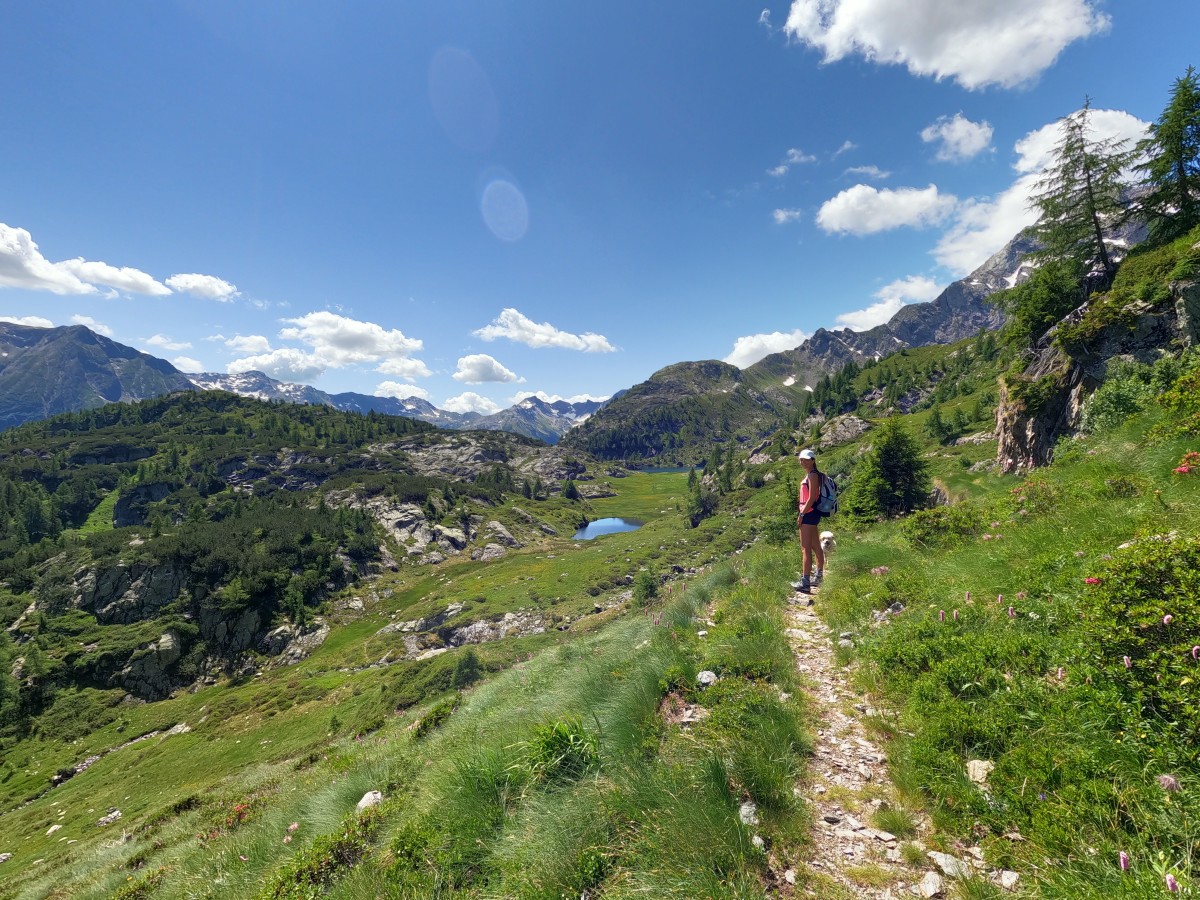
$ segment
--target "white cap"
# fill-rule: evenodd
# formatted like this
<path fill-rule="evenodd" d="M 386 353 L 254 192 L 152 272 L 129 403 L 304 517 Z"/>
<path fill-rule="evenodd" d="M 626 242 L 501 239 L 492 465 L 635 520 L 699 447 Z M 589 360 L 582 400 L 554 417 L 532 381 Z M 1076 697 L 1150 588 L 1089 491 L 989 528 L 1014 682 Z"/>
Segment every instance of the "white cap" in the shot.
<path fill-rule="evenodd" d="M 805 448 L 799 452 L 798 457 L 800 459 L 816 460 L 816 454 L 811 448 Z"/>

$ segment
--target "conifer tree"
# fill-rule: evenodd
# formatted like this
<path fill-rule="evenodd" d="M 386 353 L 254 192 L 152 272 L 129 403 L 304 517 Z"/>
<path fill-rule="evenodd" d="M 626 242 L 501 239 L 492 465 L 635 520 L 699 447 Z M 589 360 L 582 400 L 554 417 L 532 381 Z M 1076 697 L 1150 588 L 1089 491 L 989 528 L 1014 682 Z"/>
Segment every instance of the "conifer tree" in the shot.
<path fill-rule="evenodd" d="M 1125 141 L 1097 138 L 1092 134 L 1089 98 L 1082 109 L 1060 120 L 1060 132 L 1051 163 L 1046 167 L 1035 186 L 1029 205 L 1041 214 L 1032 232 L 1043 248 L 1036 254 L 1046 260 L 1073 261 L 1083 265 L 1098 267 L 1105 286 L 1111 281 L 1117 267 L 1105 243 L 1107 228 L 1123 216 L 1125 209 L 1121 201 L 1121 172 L 1132 161 L 1132 155 L 1124 149 Z"/>
<path fill-rule="evenodd" d="M 841 511 L 849 513 L 853 517 L 865 519 L 896 516 L 907 513 L 925 504 L 930 485 L 927 467 L 916 442 L 900 424 L 899 417 L 893 416 L 885 420 L 879 429 L 873 448 L 854 468 L 850 484 L 840 503 Z"/>
<path fill-rule="evenodd" d="M 1137 149 L 1146 159 L 1135 167 L 1143 176 L 1142 184 L 1150 191 L 1138 206 L 1147 217 L 1152 239 L 1168 240 L 1186 233 L 1200 223 L 1200 78 L 1193 67 L 1189 66 L 1185 75 L 1177 79 L 1172 89 L 1169 102 L 1156 122 L 1151 124 L 1149 137 L 1139 143 Z"/>

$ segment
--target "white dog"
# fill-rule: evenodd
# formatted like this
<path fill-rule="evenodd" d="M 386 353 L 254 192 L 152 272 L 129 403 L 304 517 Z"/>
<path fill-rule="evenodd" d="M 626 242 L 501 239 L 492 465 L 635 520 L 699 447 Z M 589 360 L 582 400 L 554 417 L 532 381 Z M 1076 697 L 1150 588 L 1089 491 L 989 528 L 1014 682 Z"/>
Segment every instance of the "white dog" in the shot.
<path fill-rule="evenodd" d="M 833 532 L 829 531 L 822 531 L 819 536 L 820 540 L 820 544 L 822 552 L 827 554 L 833 551 L 836 547 L 836 543 Z"/>

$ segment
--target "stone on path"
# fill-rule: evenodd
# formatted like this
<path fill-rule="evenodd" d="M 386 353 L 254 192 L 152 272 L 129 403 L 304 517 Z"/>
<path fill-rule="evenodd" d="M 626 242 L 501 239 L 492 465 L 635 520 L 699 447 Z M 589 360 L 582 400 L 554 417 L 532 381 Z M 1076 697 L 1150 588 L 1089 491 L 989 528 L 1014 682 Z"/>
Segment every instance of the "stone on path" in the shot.
<path fill-rule="evenodd" d="M 360 813 L 369 808 L 378 805 L 383 802 L 383 794 L 377 790 L 373 790 L 365 793 L 356 806 L 356 812 Z"/>
<path fill-rule="evenodd" d="M 942 878 L 935 872 L 929 871 L 922 879 L 918 886 L 920 896 L 926 898 L 934 898 L 943 896 L 944 890 L 944 886 Z"/>

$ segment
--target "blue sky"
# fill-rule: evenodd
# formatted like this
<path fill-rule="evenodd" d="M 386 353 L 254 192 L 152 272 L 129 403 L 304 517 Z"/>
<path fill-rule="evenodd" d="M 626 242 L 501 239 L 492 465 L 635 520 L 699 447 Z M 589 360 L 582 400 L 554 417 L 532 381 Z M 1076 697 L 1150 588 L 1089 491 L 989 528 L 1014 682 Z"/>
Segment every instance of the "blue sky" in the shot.
<path fill-rule="evenodd" d="M 1132 136 L 1160 114 L 1174 80 L 1197 63 L 1193 3 L 1078 0 L 800 0 L 762 5 L 714 1 L 567 4 L 556 2 L 169 0 L 99 3 L 8 4 L 0 40 L 6 86 L 0 97 L 0 318 L 43 326 L 81 323 L 191 371 L 260 371 L 334 392 L 421 396 L 446 409 L 493 411 L 532 391 L 551 397 L 605 397 L 676 361 L 719 358 L 744 366 L 823 327 L 870 328 L 907 302 L 926 300 L 982 262 L 1029 220 L 1024 199 L 1054 141 L 1056 122 L 1091 98 L 1098 130 Z"/>

